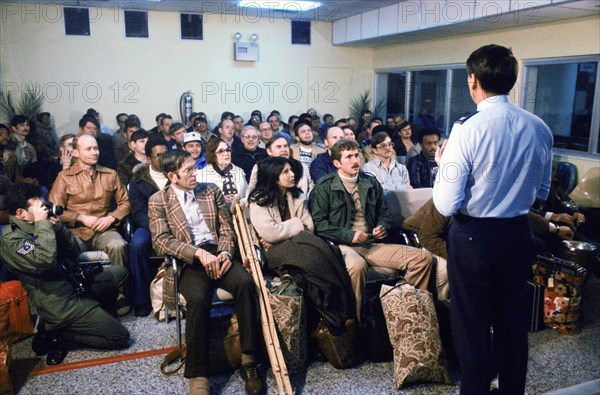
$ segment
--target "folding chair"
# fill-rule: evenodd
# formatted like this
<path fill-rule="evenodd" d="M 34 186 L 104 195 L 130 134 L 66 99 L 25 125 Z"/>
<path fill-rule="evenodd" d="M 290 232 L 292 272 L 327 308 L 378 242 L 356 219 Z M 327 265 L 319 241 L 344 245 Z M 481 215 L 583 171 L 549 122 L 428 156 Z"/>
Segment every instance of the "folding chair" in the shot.
<path fill-rule="evenodd" d="M 178 259 L 172 256 L 168 255 L 165 260 L 166 267 L 172 267 L 173 271 L 174 281 L 175 318 L 176 324 L 177 347 L 175 351 L 169 353 L 161 364 L 161 372 L 166 375 L 171 375 L 177 372 L 184 364 L 184 354 L 182 334 L 182 326 L 181 322 L 185 308 L 185 302 L 180 299 L 178 279 L 180 274 L 181 267 Z M 218 287 L 213 294 L 212 306 L 215 307 L 233 303 L 233 296 L 228 292 Z M 164 302 L 165 323 L 169 323 L 170 319 L 168 307 Z M 174 362 L 178 362 L 176 366 L 170 370 L 166 368 Z"/>
<path fill-rule="evenodd" d="M 179 262 L 174 256 L 167 256 L 166 262 L 167 266 L 171 266 L 173 268 L 174 284 L 175 306 L 175 315 L 177 335 L 177 346 L 181 349 L 183 344 L 182 340 L 181 321 L 183 314 L 182 314 L 185 310 L 185 304 L 181 302 L 179 291 L 179 283 L 178 285 L 179 272 L 181 269 Z M 215 307 L 233 303 L 234 300 L 232 295 L 223 289 L 217 288 L 213 294 L 212 306 Z M 166 302 L 164 306 L 165 312 L 165 323 L 169 323 L 170 320 L 168 308 Z"/>
<path fill-rule="evenodd" d="M 568 196 L 577 185 L 577 167 L 573 164 L 569 162 L 565 162 L 559 161 L 556 165 L 555 175 L 559 181 L 561 187 Z"/>

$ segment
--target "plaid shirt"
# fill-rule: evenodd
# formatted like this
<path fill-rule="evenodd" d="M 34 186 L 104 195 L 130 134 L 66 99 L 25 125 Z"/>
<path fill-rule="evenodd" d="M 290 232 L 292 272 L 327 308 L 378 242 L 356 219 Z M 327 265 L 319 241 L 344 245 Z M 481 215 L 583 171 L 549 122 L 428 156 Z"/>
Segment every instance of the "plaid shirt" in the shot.
<path fill-rule="evenodd" d="M 198 248 L 192 244 L 191 236 L 187 227 L 187 221 L 173 188 L 169 185 L 149 198 L 148 211 L 153 247 L 156 252 L 161 255 L 171 255 L 181 260 L 186 264 L 193 264 L 195 260 L 195 254 Z M 197 183 L 194 193 L 202 215 L 212 235 L 213 239 L 217 241 L 219 253 L 224 251 L 234 255 L 235 251 L 234 234 L 231 223 L 231 218 L 221 191 L 215 184 Z M 172 270 L 169 268 L 166 272 L 163 289 L 165 303 L 172 305 L 174 301 L 174 282 Z"/>

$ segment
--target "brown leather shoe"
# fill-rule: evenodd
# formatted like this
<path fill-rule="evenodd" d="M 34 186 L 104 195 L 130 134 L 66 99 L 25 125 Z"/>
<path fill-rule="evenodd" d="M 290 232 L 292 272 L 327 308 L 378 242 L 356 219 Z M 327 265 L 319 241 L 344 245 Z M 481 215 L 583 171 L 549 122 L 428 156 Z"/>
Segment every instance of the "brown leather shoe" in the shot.
<path fill-rule="evenodd" d="M 343 369 L 351 367 L 354 362 L 354 353 L 357 328 L 357 321 L 353 319 L 346 320 L 346 331 L 339 336 L 334 336 L 321 319 L 316 329 L 311 336 L 316 339 L 320 352 L 325 356 L 331 365 L 338 369 Z"/>
<path fill-rule="evenodd" d="M 241 366 L 240 370 L 240 374 L 245 383 L 245 390 L 248 395 L 261 395 L 266 393 L 266 386 L 263 379 L 259 376 L 257 367 L 257 363 L 252 363 Z"/>

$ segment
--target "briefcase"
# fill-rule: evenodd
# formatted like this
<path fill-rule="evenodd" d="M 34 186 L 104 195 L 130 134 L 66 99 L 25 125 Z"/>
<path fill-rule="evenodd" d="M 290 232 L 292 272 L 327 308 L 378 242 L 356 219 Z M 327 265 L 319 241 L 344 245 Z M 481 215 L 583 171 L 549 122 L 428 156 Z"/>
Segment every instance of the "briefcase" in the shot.
<path fill-rule="evenodd" d="M 543 310 L 544 302 L 544 287 L 533 281 L 527 281 L 527 308 L 529 316 L 529 332 L 536 332 L 544 329 L 544 308 Z"/>
<path fill-rule="evenodd" d="M 0 340 L 6 341 L 10 344 L 21 340 L 29 336 L 33 333 L 33 328 L 27 294 L 20 281 L 14 280 L 6 282 L 0 282 Z"/>
<path fill-rule="evenodd" d="M 586 269 L 572 262 L 546 254 L 548 255 L 539 255 L 535 257 L 533 264 L 534 281 L 538 284 L 544 287 L 544 325 L 565 334 L 573 334 L 578 332 L 578 326 L 581 296 L 581 288 L 587 273 Z"/>

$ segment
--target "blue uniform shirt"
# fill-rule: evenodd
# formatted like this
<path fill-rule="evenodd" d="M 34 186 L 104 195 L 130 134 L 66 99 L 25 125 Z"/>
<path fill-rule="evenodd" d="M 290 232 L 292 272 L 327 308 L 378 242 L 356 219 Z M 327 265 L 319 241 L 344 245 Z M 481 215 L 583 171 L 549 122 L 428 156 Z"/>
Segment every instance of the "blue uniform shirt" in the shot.
<path fill-rule="evenodd" d="M 433 198 L 435 206 L 442 215 L 449 216 L 457 212 L 473 217 L 484 218 L 510 218 L 526 214 L 534 202 L 536 198 L 545 200 L 549 192 L 552 163 L 552 134 L 548 126 L 538 117 L 510 103 L 507 95 L 500 95 L 487 98 L 478 105 L 478 112 L 463 122 L 459 121 L 454 126 L 443 155 L 433 191 Z"/>

